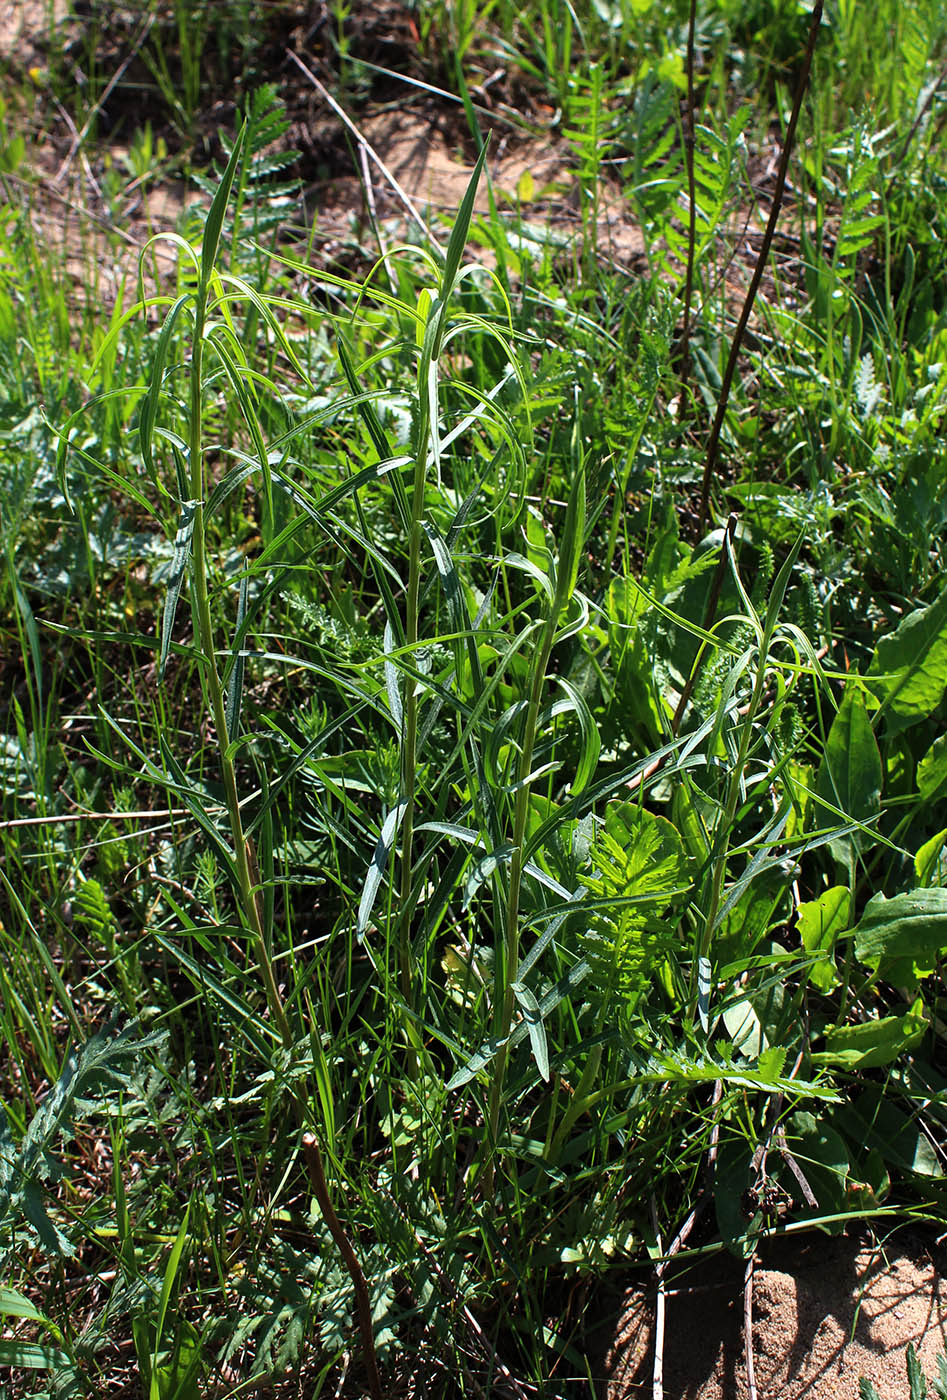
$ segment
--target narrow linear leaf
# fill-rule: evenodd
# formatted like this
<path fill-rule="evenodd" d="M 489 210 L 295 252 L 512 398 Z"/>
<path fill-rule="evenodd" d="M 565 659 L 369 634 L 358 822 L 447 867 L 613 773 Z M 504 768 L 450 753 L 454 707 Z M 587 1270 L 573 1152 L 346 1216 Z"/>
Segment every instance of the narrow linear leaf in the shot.
<path fill-rule="evenodd" d="M 183 1219 L 168 1259 L 163 1278 L 155 1329 L 154 1351 L 152 1359 L 149 1400 L 162 1400 L 158 1363 L 169 1305 L 184 1249 L 188 1239 L 188 1229 L 190 1206 L 190 1200 L 185 1207 Z"/>
<path fill-rule="evenodd" d="M 247 124 L 245 120 L 236 138 L 225 170 L 209 211 L 203 234 L 201 258 L 201 281 L 206 286 L 209 282 L 216 261 L 226 209 L 241 156 L 247 130 Z"/>
<path fill-rule="evenodd" d="M 407 811 L 408 805 L 407 801 L 401 801 L 392 810 L 385 819 L 364 883 L 357 918 L 357 930 L 360 935 L 365 933 L 381 881 L 385 873 L 396 834 Z"/>
<path fill-rule="evenodd" d="M 71 1367 L 72 1363 L 65 1353 L 51 1346 L 7 1338 L 0 1338 L 0 1366 L 31 1370 L 58 1370 Z"/>
<path fill-rule="evenodd" d="M 443 329 L 446 305 L 452 293 L 469 233 L 477 190 L 487 155 L 487 143 L 484 142 L 472 172 L 452 230 L 447 249 L 441 295 L 441 308 L 437 316 Z M 440 349 L 439 341 L 435 346 L 432 358 L 436 359 Z"/>
<path fill-rule="evenodd" d="M 159 682 L 163 681 L 170 649 L 176 613 L 184 580 L 191 555 L 195 519 L 199 502 L 188 500 L 181 503 L 181 512 L 174 543 L 174 550 L 169 573 L 168 586 L 163 613 L 157 677 Z"/>
<path fill-rule="evenodd" d="M 235 650 L 227 688 L 226 707 L 226 717 L 228 742 L 232 742 L 238 737 L 239 731 L 245 668 L 245 651 L 240 644 L 241 632 L 246 618 L 249 588 L 249 573 L 245 570 L 241 578 L 239 591 L 236 624 Z"/>
<path fill-rule="evenodd" d="M 152 441 L 158 406 L 160 400 L 169 346 L 177 318 L 183 308 L 191 299 L 191 294 L 187 293 L 177 298 L 169 310 L 162 325 L 154 350 L 150 386 L 141 406 L 139 421 L 139 442 L 142 459 L 149 477 L 154 479 L 155 473 L 152 451 Z"/>
<path fill-rule="evenodd" d="M 536 1065 L 543 1080 L 548 1082 L 550 1073 L 548 1050 L 541 1008 L 533 992 L 521 982 L 513 982 L 510 987 L 523 1013 L 523 1018 L 527 1028 Z"/>

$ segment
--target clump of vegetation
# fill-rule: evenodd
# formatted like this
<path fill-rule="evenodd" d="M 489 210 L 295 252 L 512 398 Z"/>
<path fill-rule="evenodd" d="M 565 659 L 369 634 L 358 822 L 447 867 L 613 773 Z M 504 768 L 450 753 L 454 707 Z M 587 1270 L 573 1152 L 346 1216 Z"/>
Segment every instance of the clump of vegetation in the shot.
<path fill-rule="evenodd" d="M 432 1392 L 578 1394 L 593 1374 L 573 1287 L 698 1241 L 748 1257 L 788 1219 L 833 1233 L 853 1222 L 945 1219 L 943 961 L 947 940 L 945 297 L 940 7 L 833 10 L 808 54 L 797 8 L 732 1 L 707 17 L 634 3 L 577 11 L 538 0 L 530 7 L 420 6 L 416 41 L 433 66 L 451 37 L 455 84 L 480 155 L 451 225 L 331 272 L 286 232 L 297 195 L 284 104 L 275 85 L 248 92 L 216 168 L 197 171 L 200 210 L 143 248 L 137 292 L 72 316 L 67 263 L 37 257 L 28 146 L 0 114 L 0 477 L 3 809 L 0 815 L 0 1309 L 11 1394 L 95 1395 L 126 1382 L 154 1400 L 305 1382 L 306 1395 L 394 1387 L 423 1372 Z M 529 119 L 548 100 L 580 181 L 572 242 L 535 219 L 531 182 L 505 202 L 492 186 L 481 82 L 500 59 Z M 796 93 L 802 105 L 782 219 L 732 356 L 741 240 L 763 237 L 759 164 Z M 209 11 L 176 6 L 178 38 L 149 33 L 153 99 L 182 133 L 196 116 Z M 620 195 L 640 223 L 645 249 L 634 277 L 596 246 L 605 201 Z M 334 13 L 336 59 L 356 77 L 355 7 Z M 877 37 L 895 20 L 905 62 Z"/>

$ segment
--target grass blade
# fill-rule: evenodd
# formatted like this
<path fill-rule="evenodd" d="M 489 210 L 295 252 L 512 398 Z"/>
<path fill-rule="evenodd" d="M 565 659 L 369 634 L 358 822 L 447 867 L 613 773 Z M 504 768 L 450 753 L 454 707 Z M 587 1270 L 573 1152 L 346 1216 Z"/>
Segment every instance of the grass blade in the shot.
<path fill-rule="evenodd" d="M 204 230 L 201 257 L 201 281 L 204 286 L 208 286 L 216 262 L 225 214 L 238 165 L 241 157 L 248 125 L 245 119 L 234 143 L 229 160 L 211 205 Z"/>

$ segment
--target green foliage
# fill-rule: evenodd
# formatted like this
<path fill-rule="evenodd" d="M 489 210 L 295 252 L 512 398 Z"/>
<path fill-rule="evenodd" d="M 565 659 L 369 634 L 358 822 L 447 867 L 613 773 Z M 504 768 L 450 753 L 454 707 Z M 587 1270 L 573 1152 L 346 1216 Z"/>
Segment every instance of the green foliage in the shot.
<path fill-rule="evenodd" d="M 667 905 L 687 891 L 690 881 L 690 864 L 680 837 L 670 821 L 625 803 L 608 804 L 603 827 L 596 831 L 589 853 L 592 869 L 582 877 L 595 912 L 582 935 L 581 949 L 590 966 L 590 983 L 585 992 L 602 998 L 602 1022 L 615 1012 L 626 1023 L 634 1014 L 638 1000 L 648 991 L 660 961 L 672 950 L 675 940 L 674 926 L 667 915 Z"/>
<path fill-rule="evenodd" d="M 909 1400 L 926 1400 L 930 1392 L 913 1344 L 909 1343 L 906 1352 L 906 1363 Z M 937 1357 L 938 1367 L 938 1377 L 932 1382 L 933 1394 L 941 1400 L 947 1395 L 947 1355 L 942 1354 Z M 859 1390 L 860 1400 L 882 1400 L 874 1384 L 862 1376 L 859 1380 Z"/>
<path fill-rule="evenodd" d="M 56 1080 L 19 1142 L 15 1143 L 7 1116 L 0 1117 L 0 1221 L 4 1243 L 1 1258 L 7 1263 L 16 1243 L 24 1237 L 34 1240 L 48 1256 L 61 1257 L 72 1255 L 76 1249 L 62 1222 L 55 1219 L 45 1199 L 47 1189 L 59 1181 L 63 1173 L 62 1148 L 72 1138 L 77 1120 L 102 1111 L 122 1088 L 130 1068 L 144 1053 L 161 1045 L 165 1037 L 160 1033 L 141 1034 L 133 1024 L 120 1030 L 114 1022 L 95 1034 L 76 1052 L 69 1053 Z"/>
<path fill-rule="evenodd" d="M 275 85 L 266 83 L 248 94 L 244 107 L 246 130 L 240 164 L 232 198 L 226 206 L 222 243 L 230 247 L 231 269 L 236 272 L 241 238 L 266 243 L 271 241 L 295 202 L 298 191 L 298 182 L 279 178 L 297 160 L 298 152 L 284 148 L 284 139 L 289 129 L 289 122 Z M 197 172 L 194 183 L 210 200 L 218 188 L 217 179 Z M 225 156 L 229 161 L 234 149 L 234 139 L 223 131 L 220 137 Z M 254 267 L 261 282 L 260 267 Z"/>
<path fill-rule="evenodd" d="M 238 84 L 244 125 L 221 135 L 224 169 L 194 175 L 203 202 L 171 244 L 181 259 L 175 287 L 148 304 L 73 326 L 55 266 L 46 279 L 26 208 L 8 201 L 0 218 L 0 612 L 11 679 L 4 705 L 0 897 L 0 1219 L 10 1331 L 0 1355 L 64 1394 L 78 1375 L 103 1394 L 132 1350 L 148 1400 L 201 1394 L 220 1370 L 249 1390 L 295 1367 L 308 1394 L 333 1385 L 353 1343 L 356 1293 L 302 1165 L 300 1131 L 318 1137 L 334 1204 L 367 1276 L 376 1347 L 393 1387 L 428 1360 L 490 1391 L 493 1350 L 552 1398 L 564 1358 L 583 1368 L 581 1334 L 553 1336 L 548 1305 L 569 1279 L 640 1259 L 654 1210 L 664 1239 L 705 1199 L 707 1153 L 720 1141 L 712 1192 L 720 1240 L 745 1258 L 772 1224 L 743 1205 L 764 1171 L 792 1223 L 833 1232 L 855 1217 L 946 1213 L 941 1062 L 947 883 L 943 527 L 947 519 L 944 224 L 938 5 L 835 8 L 825 26 L 792 184 L 801 192 L 756 309 L 725 425 L 726 462 L 709 535 L 695 540 L 690 498 L 732 328 L 744 244 L 759 231 L 745 181 L 768 157 L 802 34 L 798 6 L 729 0 L 696 26 L 696 244 L 689 248 L 683 100 L 686 13 L 641 3 L 515 7 L 421 4 L 415 16 L 434 87 L 455 79 L 474 127 L 528 90 L 534 119 L 548 96 L 579 181 L 577 240 L 533 227 L 544 191 L 478 200 L 497 142 L 485 143 L 461 208 L 430 245 L 342 246 L 329 271 L 291 240 L 285 93 Z M 157 16 L 146 51 L 181 133 L 193 140 L 224 18 L 184 2 Z M 603 254 L 602 221 L 622 195 L 637 210 L 648 254 L 634 277 Z M 353 10 L 332 16 L 350 102 L 370 91 Z M 690 388 L 683 394 L 678 346 L 684 264 L 695 262 Z M 151 127 L 130 141 L 129 162 L 149 180 L 164 162 Z M 150 1031 L 88 1032 L 118 1004 Z M 27 165 L 6 122 L 0 164 Z M 40 404 L 63 425 L 56 458 Z M 467 244 L 488 244 L 495 272 Z M 445 80 L 443 34 L 457 66 Z"/>

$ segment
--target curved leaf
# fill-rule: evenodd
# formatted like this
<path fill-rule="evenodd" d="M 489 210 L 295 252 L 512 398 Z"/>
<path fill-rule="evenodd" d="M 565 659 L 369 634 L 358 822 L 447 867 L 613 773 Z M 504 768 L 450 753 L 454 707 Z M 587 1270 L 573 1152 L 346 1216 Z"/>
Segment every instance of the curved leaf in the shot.
<path fill-rule="evenodd" d="M 881 700 L 890 733 L 897 733 L 929 715 L 942 700 L 947 684 L 947 586 L 934 602 L 907 615 L 893 633 L 879 641 L 868 672 L 870 688 Z"/>

